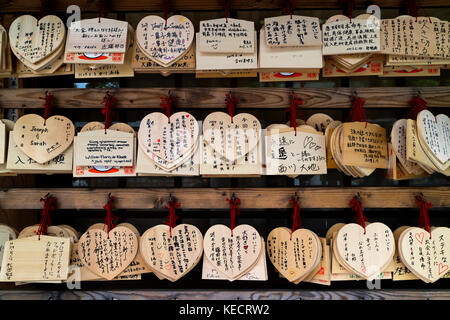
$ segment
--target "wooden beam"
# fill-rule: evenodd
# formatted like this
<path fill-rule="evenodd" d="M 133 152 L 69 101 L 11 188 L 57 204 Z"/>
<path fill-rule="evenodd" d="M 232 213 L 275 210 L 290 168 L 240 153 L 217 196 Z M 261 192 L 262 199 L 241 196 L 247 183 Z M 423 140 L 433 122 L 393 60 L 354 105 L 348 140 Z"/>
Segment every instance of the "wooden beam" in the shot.
<path fill-rule="evenodd" d="M 290 208 L 289 200 L 296 192 L 300 198 L 301 208 L 348 208 L 350 199 L 360 192 L 364 208 L 416 208 L 415 197 L 421 192 L 426 200 L 433 203 L 435 207 L 450 207 L 450 187 L 429 187 L 425 188 L 413 187 L 366 187 L 362 188 L 177 188 L 163 189 L 159 188 L 149 189 L 128 188 L 106 189 L 66 188 L 52 188 L 48 189 L 36 188 L 13 188 L 0 191 L 0 209 L 42 209 L 40 198 L 49 193 L 57 198 L 57 209 L 101 209 L 110 193 L 116 197 L 114 204 L 115 209 L 162 209 L 170 194 L 180 201 L 183 209 L 229 209 L 229 204 L 225 199 L 235 193 L 241 200 L 241 209 L 271 209 Z"/>
<path fill-rule="evenodd" d="M 202 108 L 215 108 L 224 109 L 224 95 L 232 90 L 239 100 L 239 108 L 267 109 L 286 108 L 289 104 L 289 94 L 292 90 L 301 96 L 304 101 L 302 108 L 351 108 L 351 99 L 354 89 L 350 88 L 303 88 L 299 89 L 283 88 L 150 88 L 92 89 L 44 88 L 42 89 L 0 89 L 0 107 L 5 108 L 43 108 L 43 103 L 41 98 L 48 89 L 54 96 L 55 108 L 101 108 L 104 95 L 109 90 L 118 100 L 118 108 L 138 108 L 149 109 L 153 108 L 160 109 L 160 97 L 166 95 L 170 89 L 177 99 L 177 108 L 181 109 Z M 422 96 L 427 102 L 429 107 L 450 107 L 450 86 L 443 87 L 423 87 L 419 88 L 407 87 L 384 87 L 362 88 L 356 89 L 356 94 L 366 100 L 365 108 L 410 108 L 409 101 L 420 90 Z"/>
<path fill-rule="evenodd" d="M 331 300 L 450 300 L 450 290 L 446 289 L 424 290 L 397 290 L 393 289 L 379 290 L 316 290 L 208 290 L 141 290 L 132 289 L 134 290 L 111 290 L 93 291 L 71 290 L 2 290 L 0 293 L 0 300 L 111 300 L 213 300 Z"/>
<path fill-rule="evenodd" d="M 129 12 L 138 11 L 162 11 L 161 1 L 157 0 L 136 0 L 132 1 L 114 0 L 110 0 L 110 12 L 120 12 L 125 11 Z M 172 0 L 170 3 L 171 10 L 176 11 L 207 10 L 224 10 L 219 1 L 203 0 Z M 40 0 L 0 0 L 0 12 L 4 13 L 19 12 L 41 12 L 41 4 Z M 49 3 L 52 12 L 65 12 L 67 7 L 72 4 L 80 6 L 82 12 L 98 12 L 100 7 L 100 0 L 50 0 Z M 283 0 L 231 0 L 231 6 L 232 10 L 251 9 L 281 9 L 283 6 Z M 320 1 L 308 0 L 296 1 L 296 9 L 310 9 L 314 8 L 321 9 L 337 9 L 342 8 L 338 0 L 324 0 Z M 396 8 L 404 6 L 404 0 L 376 0 L 369 3 L 376 4 L 383 8 Z M 421 7 L 448 7 L 450 2 L 443 0 L 424 0 L 419 2 Z M 358 0 L 355 3 L 357 8 L 367 8 L 367 1 Z"/>

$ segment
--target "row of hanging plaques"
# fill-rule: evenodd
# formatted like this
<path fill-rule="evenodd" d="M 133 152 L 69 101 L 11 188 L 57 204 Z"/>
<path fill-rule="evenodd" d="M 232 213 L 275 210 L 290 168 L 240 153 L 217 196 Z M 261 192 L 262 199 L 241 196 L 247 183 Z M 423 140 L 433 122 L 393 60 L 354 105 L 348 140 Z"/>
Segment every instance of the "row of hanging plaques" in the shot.
<path fill-rule="evenodd" d="M 340 122 L 323 113 L 314 114 L 305 121 L 297 119 L 295 124 L 272 124 L 263 130 L 257 117 L 247 113 L 239 113 L 232 116 L 223 112 L 213 112 L 202 121 L 197 121 L 192 114 L 183 111 L 174 113 L 169 117 L 160 112 L 150 113 L 141 120 L 138 132 L 126 123 L 114 123 L 106 129 L 104 124 L 99 122 L 89 122 L 75 135 L 75 127 L 71 120 L 58 114 L 45 119 L 36 114 L 28 114 L 19 118 L 16 123 L 5 119 L 0 122 L 0 175 L 13 175 L 27 173 L 72 173 L 74 177 L 108 177 L 145 175 L 154 176 L 256 177 L 262 175 L 284 175 L 294 178 L 300 175 L 326 174 L 328 169 L 336 169 L 349 176 L 360 178 L 370 175 L 378 168 L 387 169 L 388 176 L 396 180 L 426 177 L 435 172 L 450 176 L 450 119 L 446 114 L 433 115 L 429 110 L 423 110 L 417 114 L 417 120 L 403 119 L 394 123 L 389 144 L 384 127 L 364 121 Z M 353 104 L 357 106 L 362 99 L 357 98 Z"/>
<path fill-rule="evenodd" d="M 16 76 L 25 77 L 74 74 L 76 78 L 102 78 L 134 76 L 134 72 L 152 72 L 165 74 L 196 72 L 197 77 L 234 77 L 257 76 L 259 71 L 261 81 L 280 81 L 319 80 L 320 69 L 324 77 L 369 75 L 386 76 L 439 76 L 441 68 L 447 68 L 450 62 L 449 22 L 427 17 L 400 16 L 394 19 L 378 19 L 372 15 L 364 14 L 352 19 L 342 15 L 331 16 L 321 27 L 319 18 L 293 15 L 266 18 L 259 34 L 259 52 L 258 47 L 258 35 L 254 22 L 229 18 L 200 21 L 198 33 L 189 19 L 180 15 L 171 16 L 166 20 L 154 15 L 144 17 L 137 25 L 136 31 L 128 22 L 104 18 L 87 19 L 73 22 L 67 32 L 63 21 L 55 15 L 45 16 L 39 20 L 29 15 L 19 16 L 11 25 L 8 33 L 0 25 L 0 77 Z M 14 71 L 11 53 L 17 58 L 18 62 Z"/>
<path fill-rule="evenodd" d="M 360 224 L 354 223 L 347 224 L 339 223 L 331 227 L 323 239 L 309 229 L 299 228 L 294 231 L 285 227 L 278 227 L 272 230 L 265 240 L 252 225 L 244 224 L 230 227 L 220 224 L 212 226 L 203 235 L 195 225 L 183 224 L 170 226 L 162 224 L 151 227 L 142 234 L 130 223 L 121 223 L 116 226 L 99 223 L 92 225 L 81 237 L 75 229 L 67 225 L 49 225 L 44 235 L 42 225 L 29 226 L 19 233 L 8 225 L 0 225 L 0 281 L 14 282 L 18 285 L 29 283 L 58 283 L 82 281 L 127 280 L 140 280 L 143 274 L 152 273 L 161 280 L 177 281 L 191 271 L 202 260 L 202 279 L 210 280 L 249 281 L 268 281 L 266 257 L 282 277 L 293 283 L 308 282 L 329 286 L 333 281 L 388 279 L 397 280 L 421 280 L 427 283 L 432 283 L 442 278 L 450 278 L 450 229 L 446 227 L 433 227 L 427 230 L 418 227 L 404 226 L 397 228 L 394 232 L 385 224 L 378 222 Z"/>

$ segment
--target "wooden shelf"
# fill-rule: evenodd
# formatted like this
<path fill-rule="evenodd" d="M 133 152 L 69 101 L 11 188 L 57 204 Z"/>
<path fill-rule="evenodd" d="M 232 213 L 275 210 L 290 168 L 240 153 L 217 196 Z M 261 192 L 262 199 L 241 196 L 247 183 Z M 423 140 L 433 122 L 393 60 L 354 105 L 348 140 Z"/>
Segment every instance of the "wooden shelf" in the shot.
<path fill-rule="evenodd" d="M 421 95 L 427 102 L 429 107 L 450 107 L 450 86 L 443 87 L 383 87 L 361 88 L 354 89 L 350 88 L 302 88 L 298 89 L 284 88 L 152 88 L 90 89 L 57 89 L 53 88 L 33 89 L 0 89 L 0 107 L 5 108 L 43 108 L 43 101 L 39 98 L 44 96 L 47 89 L 54 95 L 55 108 L 82 108 L 86 109 L 103 108 L 103 97 L 108 90 L 118 99 L 118 108 L 134 108 L 143 109 L 160 108 L 161 97 L 166 95 L 170 89 L 177 99 L 177 109 L 210 108 L 224 109 L 224 100 L 225 94 L 232 90 L 239 100 L 239 108 L 269 109 L 286 108 L 290 103 L 289 94 L 293 91 L 301 96 L 304 102 L 302 108 L 306 109 L 335 108 L 350 108 L 352 92 L 356 90 L 357 95 L 366 100 L 365 108 L 410 108 L 409 101 L 420 91 Z"/>
<path fill-rule="evenodd" d="M 421 192 L 426 200 L 433 203 L 435 207 L 450 207 L 450 187 L 434 187 L 430 188 L 408 187 L 379 187 L 347 188 L 322 187 L 318 188 L 170 188 L 140 189 L 136 188 L 98 189 L 74 188 L 53 188 L 49 189 L 35 188 L 18 188 L 4 189 L 0 194 L 0 209 L 42 209 L 42 204 L 39 199 L 49 193 L 57 198 L 57 209 L 101 209 L 104 204 L 109 193 L 116 197 L 114 205 L 115 209 L 158 209 L 163 208 L 170 193 L 182 203 L 182 209 L 228 209 L 229 205 L 226 200 L 234 192 L 241 200 L 241 209 L 275 209 L 290 208 L 289 200 L 296 192 L 300 198 L 300 204 L 302 208 L 348 208 L 350 199 L 358 193 L 360 194 L 364 208 L 416 208 L 415 197 Z"/>
<path fill-rule="evenodd" d="M 121 12 L 125 11 L 129 12 L 138 11 L 162 11 L 161 0 L 148 0 L 132 1 L 110 0 L 110 11 L 115 12 Z M 172 0 L 170 3 L 171 10 L 178 11 L 203 10 L 224 10 L 219 1 L 203 0 Z M 40 0 L 14 0 L 10 1 L 2 1 L 0 4 L 0 12 L 8 13 L 13 12 L 40 12 L 41 8 L 41 4 Z M 283 0 L 233 0 L 230 7 L 234 10 L 241 9 L 281 9 L 283 6 Z M 98 12 L 100 0 L 89 1 L 85 0 L 75 0 L 65 1 L 60 0 L 56 1 L 49 1 L 49 5 L 53 12 L 60 11 L 66 11 L 67 6 L 72 4 L 80 6 L 82 12 Z M 309 9 L 313 8 L 322 9 L 338 9 L 342 8 L 337 0 L 328 0 L 318 1 L 309 0 L 305 1 L 296 1 L 296 9 Z M 404 0 L 376 0 L 369 3 L 376 4 L 383 8 L 393 8 L 404 7 Z M 443 0 L 424 0 L 417 3 L 422 7 L 448 7 L 450 2 Z M 367 1 L 357 0 L 355 3 L 357 8 L 367 8 Z"/>
<path fill-rule="evenodd" d="M 0 299 L 5 300 L 23 300 L 27 299 L 54 300 L 139 300 L 145 299 L 154 300 L 382 300 L 450 300 L 450 290 L 403 290 L 387 289 L 385 290 L 270 290 L 156 290 L 110 290 L 94 291 L 72 290 L 9 290 L 0 292 Z"/>

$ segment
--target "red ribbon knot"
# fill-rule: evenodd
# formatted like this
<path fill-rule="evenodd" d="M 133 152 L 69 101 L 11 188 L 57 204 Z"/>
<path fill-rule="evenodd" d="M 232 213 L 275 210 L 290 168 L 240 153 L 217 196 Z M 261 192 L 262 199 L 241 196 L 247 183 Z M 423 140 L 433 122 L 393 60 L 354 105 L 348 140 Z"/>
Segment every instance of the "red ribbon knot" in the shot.
<path fill-rule="evenodd" d="M 292 233 L 301 228 L 302 227 L 301 223 L 300 208 L 297 197 L 294 197 L 289 200 L 289 201 L 292 206 L 293 206 L 294 210 L 292 217 L 293 221 L 292 223 L 291 234 L 291 240 L 292 238 Z"/>
<path fill-rule="evenodd" d="M 176 226 L 176 220 L 180 217 L 176 216 L 176 208 L 180 207 L 182 205 L 174 200 L 169 200 L 167 204 L 169 205 L 165 206 L 166 209 L 169 209 L 169 213 L 168 220 L 170 221 L 163 221 L 163 223 L 169 226 L 170 237 L 172 237 L 172 228 L 175 228 Z"/>
<path fill-rule="evenodd" d="M 354 220 L 357 224 L 361 225 L 364 229 L 364 235 L 366 232 L 365 222 L 369 220 L 364 216 L 363 211 L 362 203 L 357 195 L 351 199 L 350 203 L 349 203 L 351 207 L 353 212 L 355 212 Z"/>
<path fill-rule="evenodd" d="M 51 224 L 51 220 L 50 215 L 55 209 L 56 198 L 49 195 L 47 195 L 39 201 L 44 203 L 43 208 L 41 212 L 41 219 L 39 227 L 37 233 L 39 241 L 42 234 L 44 235 L 47 234 L 48 226 L 52 225 Z"/>
<path fill-rule="evenodd" d="M 230 206 L 230 219 L 231 221 L 230 226 L 231 232 L 231 236 L 233 236 L 233 230 L 236 226 L 237 222 L 236 221 L 236 215 L 238 215 L 240 214 L 240 210 L 239 205 L 241 204 L 241 200 L 238 197 L 232 196 L 231 199 L 227 198 L 226 201 L 229 202 Z"/>
<path fill-rule="evenodd" d="M 40 99 L 44 100 L 43 106 L 44 108 L 44 125 L 46 125 L 46 121 L 50 115 L 51 113 L 51 109 L 53 106 L 53 101 L 54 95 L 52 94 L 48 91 L 46 91 L 45 97 L 40 97 Z"/>
<path fill-rule="evenodd" d="M 167 96 L 163 97 L 161 97 L 161 102 L 160 104 L 161 108 L 165 113 L 168 119 L 168 123 L 170 123 L 170 117 L 172 114 L 172 108 L 173 108 L 176 101 L 176 98 L 169 93 Z"/>
<path fill-rule="evenodd" d="M 434 205 L 430 202 L 425 201 L 423 197 L 419 195 L 419 196 L 416 197 L 416 204 L 419 205 L 420 209 L 419 221 L 418 223 L 419 227 L 424 229 L 428 232 L 430 233 L 430 239 L 431 237 L 431 225 L 429 217 L 428 209 L 430 209 Z"/>
<path fill-rule="evenodd" d="M 417 96 L 412 99 L 409 102 L 411 106 L 411 108 L 408 112 L 406 116 L 406 119 L 411 119 L 415 120 L 417 119 L 417 115 L 422 111 L 428 109 L 427 104 L 427 102 L 419 96 Z"/>
<path fill-rule="evenodd" d="M 231 122 L 233 123 L 233 118 L 235 114 L 235 109 L 239 100 L 236 98 L 234 93 L 230 92 L 226 94 L 226 98 L 225 99 L 227 111 L 231 118 Z"/>
<path fill-rule="evenodd" d="M 302 101 L 301 97 L 294 93 L 292 93 L 288 96 L 290 96 L 290 107 L 286 109 L 286 113 L 287 111 L 289 113 L 289 117 L 290 127 L 293 127 L 296 135 L 297 131 L 297 109 L 299 112 L 299 114 L 302 119 L 306 121 L 306 119 L 299 105 L 303 105 L 303 101 Z"/>
<path fill-rule="evenodd" d="M 112 122 L 112 108 L 116 106 L 117 102 L 117 100 L 108 92 L 107 92 L 103 99 L 103 104 L 105 105 L 101 112 L 104 116 L 105 114 L 105 125 L 104 129 L 106 134 L 106 130 L 111 126 Z"/>
<path fill-rule="evenodd" d="M 107 231 L 108 237 L 109 239 L 109 233 L 115 226 L 113 220 L 117 220 L 119 218 L 118 217 L 112 214 L 112 202 L 114 201 L 115 197 L 113 196 L 109 196 L 107 202 L 103 207 L 106 211 L 107 212 L 104 224 L 107 226 Z"/>
<path fill-rule="evenodd" d="M 365 114 L 364 103 L 365 105 L 366 100 L 363 99 L 356 96 L 352 96 L 352 107 L 346 121 L 349 122 L 353 122 L 357 121 L 361 122 L 365 122 L 367 128 L 367 120 Z"/>

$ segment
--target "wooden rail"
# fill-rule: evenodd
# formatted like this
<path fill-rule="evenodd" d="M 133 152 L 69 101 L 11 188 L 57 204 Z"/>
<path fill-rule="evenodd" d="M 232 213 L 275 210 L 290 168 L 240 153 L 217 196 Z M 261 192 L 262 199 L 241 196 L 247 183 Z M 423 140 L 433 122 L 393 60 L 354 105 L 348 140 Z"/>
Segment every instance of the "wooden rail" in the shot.
<path fill-rule="evenodd" d="M 162 11 L 161 1 L 157 0 L 144 0 L 134 1 L 110 0 L 110 12 L 156 11 Z M 171 10 L 178 11 L 203 10 L 224 10 L 219 1 L 203 0 L 172 0 L 170 3 Z M 41 0 L 0 0 L 0 12 L 4 13 L 37 12 L 41 11 Z M 65 12 L 67 7 L 72 4 L 80 6 L 82 12 L 98 12 L 100 7 L 100 0 L 52 0 L 48 2 L 52 12 Z M 284 4 L 283 0 L 231 0 L 231 8 L 235 10 L 242 9 L 279 9 L 280 11 Z M 313 8 L 322 9 L 338 9 L 342 8 L 338 0 L 324 0 L 320 1 L 308 0 L 296 1 L 296 9 L 309 9 Z M 374 0 L 369 3 L 378 5 L 383 8 L 395 8 L 404 7 L 404 0 Z M 450 5 L 448 1 L 442 0 L 423 0 L 418 3 L 421 7 L 447 7 Z M 367 1 L 358 0 L 355 3 L 357 8 L 367 8 Z"/>
<path fill-rule="evenodd" d="M 113 206 L 117 209 L 156 209 L 163 208 L 170 194 L 182 203 L 182 209 L 229 209 L 229 204 L 225 199 L 235 193 L 241 200 L 241 209 L 271 209 L 290 208 L 289 200 L 296 192 L 300 199 L 302 208 L 348 208 L 350 199 L 359 193 L 365 208 L 416 208 L 415 196 L 421 192 L 426 200 L 433 203 L 435 207 L 450 207 L 450 187 L 433 187 L 429 188 L 411 187 L 374 187 L 352 188 L 321 188 L 168 188 L 164 189 L 158 188 L 142 189 L 136 188 L 98 189 L 76 188 L 52 188 L 48 189 L 36 188 L 13 188 L 0 191 L 0 209 L 42 209 L 42 204 L 39 199 L 49 193 L 57 198 L 57 209 L 101 209 L 104 204 L 109 193 L 117 197 Z"/>
<path fill-rule="evenodd" d="M 169 90 L 177 97 L 177 108 L 181 109 L 200 108 L 215 108 L 224 109 L 224 95 L 232 90 L 239 100 L 239 108 L 271 109 L 286 108 L 289 104 L 289 94 L 293 91 L 301 96 L 304 101 L 302 108 L 351 108 L 351 96 L 355 93 L 366 100 L 365 108 L 410 108 L 409 102 L 419 91 L 430 107 L 450 107 L 450 86 L 443 87 L 391 87 L 353 88 L 303 88 L 299 89 L 281 88 L 178 88 L 174 89 L 166 88 L 151 88 L 91 89 L 60 89 L 53 88 L 31 89 L 0 89 L 0 108 L 43 108 L 42 98 L 48 89 L 54 96 L 55 108 L 103 108 L 103 97 L 108 90 L 118 99 L 118 108 L 155 108 L 160 109 L 161 96 L 167 95 Z"/>
<path fill-rule="evenodd" d="M 393 289 L 379 290 L 278 290 L 172 290 L 134 290 L 109 290 L 93 291 L 71 290 L 5 290 L 0 292 L 0 300 L 7 300 L 114 300 L 141 300 L 145 299 L 156 300 L 272 300 L 450 300 L 450 290 L 441 289 L 431 290 L 397 290 Z"/>

